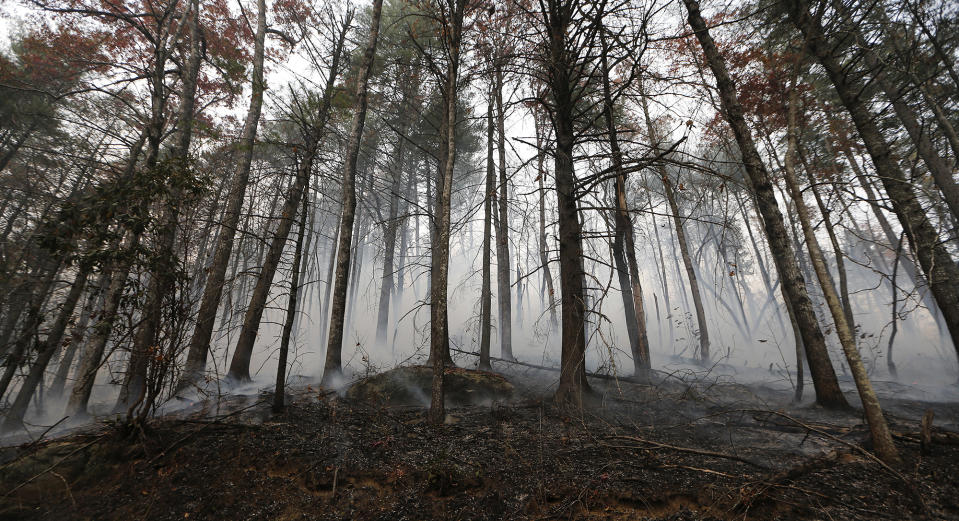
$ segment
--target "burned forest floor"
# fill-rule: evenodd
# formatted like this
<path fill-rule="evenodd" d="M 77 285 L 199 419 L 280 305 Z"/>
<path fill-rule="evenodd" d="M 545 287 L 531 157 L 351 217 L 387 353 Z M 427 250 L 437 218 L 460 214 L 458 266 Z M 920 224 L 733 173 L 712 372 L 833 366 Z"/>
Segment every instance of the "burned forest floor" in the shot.
<path fill-rule="evenodd" d="M 196 403 L 131 430 L 111 421 L 6 448 L 0 456 L 0 519 L 101 520 L 247 520 L 580 519 L 585 520 L 870 519 L 959 519 L 959 404 L 907 401 L 890 392 L 883 400 L 904 464 L 895 468 L 884 466 L 869 453 L 868 436 L 860 411 L 828 411 L 813 405 L 791 405 L 791 394 L 757 385 L 745 385 L 702 378 L 661 378 L 648 386 L 615 379 L 591 379 L 593 391 L 582 408 L 557 408 L 550 396 L 555 374 L 532 371 L 506 373 L 516 390 L 511 400 L 450 407 L 445 425 L 429 426 L 422 406 L 397 406 L 381 399 L 344 396 L 307 384 L 294 386 L 283 414 L 270 413 L 270 391 L 225 397 L 213 412 L 211 402 Z M 930 409 L 935 416 L 931 445 L 921 447 L 920 418 Z"/>

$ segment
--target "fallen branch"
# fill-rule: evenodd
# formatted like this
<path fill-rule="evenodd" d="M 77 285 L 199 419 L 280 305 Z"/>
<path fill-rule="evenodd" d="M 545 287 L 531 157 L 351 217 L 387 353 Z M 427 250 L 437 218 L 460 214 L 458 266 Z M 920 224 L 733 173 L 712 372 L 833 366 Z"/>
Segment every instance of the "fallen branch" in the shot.
<path fill-rule="evenodd" d="M 657 448 L 667 449 L 679 452 L 694 454 L 703 456 L 721 458 L 737 461 L 765 470 L 769 470 L 769 467 L 760 463 L 735 455 L 710 451 L 706 450 L 672 445 L 654 441 L 634 436 L 618 435 L 607 437 L 607 439 L 612 439 L 628 441 L 650 445 Z"/>
<path fill-rule="evenodd" d="M 58 461 L 34 476 L 21 483 L 2 496 L 4 498 L 9 496 L 21 488 L 27 485 L 47 473 L 50 472 L 73 455 L 91 446 L 98 441 L 99 441 L 102 436 L 98 436 L 91 441 L 83 445 L 72 451 L 59 460 Z"/>
<path fill-rule="evenodd" d="M 175 449 L 184 442 L 195 435 L 213 425 L 233 425 L 221 421 L 227 418 L 234 416 L 260 405 L 266 403 L 266 400 L 260 400 L 248 406 L 237 410 L 223 416 L 217 417 L 175 441 L 169 446 L 158 454 L 149 460 L 149 465 L 162 458 Z M 188 423 L 188 421 L 182 420 L 181 423 Z"/>
<path fill-rule="evenodd" d="M 490 360 L 493 361 L 522 366 L 536 369 L 560 373 L 561 369 L 557 367 L 546 366 L 515 360 L 511 360 L 494 357 L 489 357 Z M 642 383 L 631 377 L 594 373 L 585 373 L 587 377 L 599 379 Z M 480 356 L 479 353 L 457 349 L 450 347 L 450 351 L 456 352 L 473 356 Z"/>
<path fill-rule="evenodd" d="M 880 466 L 905 484 L 910 494 L 923 511 L 928 514 L 928 508 L 923 499 L 919 491 L 912 481 L 871 453 L 860 446 L 837 437 L 806 424 L 784 413 L 776 411 L 751 411 L 754 412 L 763 412 L 781 417 L 793 422 L 806 428 L 810 431 L 819 434 L 849 447 L 863 455 Z"/>
<path fill-rule="evenodd" d="M 784 413 L 776 411 L 763 411 L 753 410 L 747 412 L 773 415 L 778 416 L 793 422 L 802 427 L 812 432 L 819 434 L 849 447 L 875 462 L 894 476 L 906 483 L 911 484 L 911 482 L 902 474 L 862 447 L 854 443 L 849 442 L 831 434 L 794 418 Z"/>
<path fill-rule="evenodd" d="M 839 450 L 833 450 L 826 454 L 809 459 L 799 464 L 774 475 L 765 480 L 763 484 L 777 484 L 789 480 L 795 479 L 805 474 L 833 466 L 840 462 L 842 454 Z"/>

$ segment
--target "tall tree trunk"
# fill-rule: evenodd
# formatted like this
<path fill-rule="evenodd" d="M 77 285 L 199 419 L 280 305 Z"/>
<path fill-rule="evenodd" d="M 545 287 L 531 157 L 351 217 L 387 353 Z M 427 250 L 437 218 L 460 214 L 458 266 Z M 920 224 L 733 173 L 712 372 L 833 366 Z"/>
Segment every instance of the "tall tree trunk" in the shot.
<path fill-rule="evenodd" d="M 88 298 L 83 308 L 79 319 L 71 330 L 70 340 L 58 364 L 58 368 L 50 387 L 48 394 L 50 398 L 57 401 L 62 397 L 66 382 L 76 354 L 83 341 L 91 317 L 97 308 L 101 307 L 105 296 L 104 292 L 110 281 L 109 272 L 102 272 L 97 283 L 96 288 L 91 290 Z"/>
<path fill-rule="evenodd" d="M 859 29 L 855 28 L 855 36 L 862 49 L 866 64 L 873 72 L 874 78 L 892 105 L 895 113 L 909 136 L 917 151 L 933 178 L 953 216 L 959 219 L 959 186 L 955 181 L 951 168 L 933 145 L 928 132 L 923 129 L 916 114 L 904 100 L 902 95 L 892 83 L 885 70 L 885 66 L 875 52 L 868 45 Z"/>
<path fill-rule="evenodd" d="M 626 197 L 626 176 L 623 170 L 623 155 L 620 148 L 618 134 L 613 114 L 613 101 L 610 85 L 608 56 L 609 48 L 605 35 L 606 28 L 599 28 L 602 51 L 600 55 L 603 85 L 603 110 L 611 156 L 612 168 L 616 175 L 614 183 L 616 206 L 614 214 L 614 239 L 612 243 L 613 256 L 623 301 L 627 331 L 629 337 L 635 377 L 641 380 L 647 380 L 651 366 L 649 344 L 646 328 L 645 311 L 642 299 L 642 292 L 635 255 L 633 224 L 629 215 Z"/>
<path fill-rule="evenodd" d="M 665 167 L 662 163 L 658 163 L 657 168 L 664 187 L 664 194 L 669 205 L 682 259 L 686 272 L 697 318 L 699 342 L 698 360 L 703 364 L 707 364 L 710 358 L 708 330 L 702 298 L 697 277 L 689 249 L 682 218 L 671 180 Z M 651 142 L 658 145 L 659 139 L 649 112 L 645 93 L 641 92 L 640 99 L 649 138 Z"/>
<path fill-rule="evenodd" d="M 252 354 L 261 320 L 277 269 L 301 200 L 308 184 L 317 148 L 316 141 L 308 137 L 307 150 L 296 171 L 296 178 L 290 186 L 278 220 L 277 228 L 274 234 L 254 287 L 226 378 L 234 383 L 243 383 L 252 380 L 249 370 Z"/>
<path fill-rule="evenodd" d="M 447 4 L 449 19 L 444 26 L 445 42 L 448 59 L 443 90 L 444 109 L 443 114 L 444 118 L 441 128 L 441 156 L 443 160 L 442 174 L 438 179 L 433 235 L 434 241 L 431 245 L 430 296 L 430 356 L 433 370 L 430 407 L 428 417 L 430 424 L 437 425 L 445 422 L 445 384 L 444 379 L 445 367 L 449 363 L 448 282 L 449 256 L 450 252 L 451 200 L 453 177 L 456 155 L 456 131 L 460 57 L 463 23 L 466 0 L 449 0 Z"/>
<path fill-rule="evenodd" d="M 342 183 L 342 197 L 343 205 L 340 225 L 330 323 L 323 378 L 323 385 L 336 385 L 342 374 L 342 350 L 346 305 L 354 223 L 356 211 L 356 195 L 355 182 L 359 149 L 365 123 L 368 99 L 367 93 L 369 77 L 371 73 L 376 49 L 383 0 L 373 0 L 370 34 L 357 80 L 354 111 L 346 154 Z"/>
<path fill-rule="evenodd" d="M 329 252 L 329 259 L 325 281 L 326 285 L 323 298 L 322 305 L 320 328 L 321 334 L 321 345 L 326 344 L 328 341 L 331 297 L 337 258 L 336 253 L 336 246 L 339 241 L 339 222 L 336 227 L 330 241 Z"/>
<path fill-rule="evenodd" d="M 240 139 L 236 146 L 236 169 L 227 198 L 226 207 L 204 289 L 195 327 L 189 343 L 186 363 L 180 384 L 181 388 L 196 384 L 204 373 L 214 327 L 217 308 L 220 304 L 226 273 L 232 253 L 237 229 L 250 176 L 253 152 L 266 84 L 264 78 L 265 34 L 266 30 L 265 9 L 265 0 L 258 0 L 258 16 L 255 36 L 250 103 Z"/>
<path fill-rule="evenodd" d="M 23 327 L 20 329 L 19 336 L 7 353 L 3 361 L 4 372 L 0 380 L 0 397 L 5 396 L 14 378 L 43 319 L 42 313 L 45 299 L 52 291 L 63 260 L 61 256 L 55 255 L 46 261 L 46 268 L 39 271 L 42 277 L 26 306 L 27 312 Z"/>
<path fill-rule="evenodd" d="M 284 408 L 286 371 L 288 363 L 288 354 L 293 327 L 295 322 L 299 287 L 300 268 L 302 261 L 303 244 L 307 224 L 308 204 L 309 200 L 307 196 L 308 190 L 304 190 L 302 198 L 301 217 L 291 270 L 290 288 L 285 319 L 281 335 L 281 339 L 274 396 L 272 404 L 272 411 L 276 413 L 281 412 Z"/>
<path fill-rule="evenodd" d="M 389 318 L 390 298 L 395 289 L 394 282 L 394 259 L 398 226 L 398 219 L 400 191 L 405 162 L 404 152 L 406 126 L 403 126 L 403 135 L 398 135 L 397 142 L 393 156 L 392 179 L 390 191 L 389 216 L 384 228 L 384 255 L 377 320 L 376 339 L 377 345 L 384 346 L 386 342 Z"/>
<path fill-rule="evenodd" d="M 665 316 L 669 338 L 669 345 L 672 346 L 674 342 L 674 330 L 672 320 L 672 311 L 666 265 L 664 257 L 661 238 L 659 232 L 659 226 L 656 220 L 656 213 L 652 211 L 652 220 L 658 255 L 660 270 L 661 285 L 662 287 L 666 312 Z"/>
<path fill-rule="evenodd" d="M 900 240 L 896 252 L 896 259 L 891 277 L 891 289 L 892 293 L 891 312 L 891 331 L 888 343 L 886 361 L 887 359 L 887 370 L 894 379 L 898 377 L 897 370 L 893 356 L 894 341 L 898 330 L 898 309 L 897 288 L 898 260 L 901 255 L 903 241 Z"/>
<path fill-rule="evenodd" d="M 795 151 L 802 163 L 808 179 L 810 190 L 813 194 L 823 220 L 823 225 L 826 231 L 833 249 L 839 283 L 839 294 L 846 320 L 855 336 L 856 330 L 856 325 L 852 308 L 847 274 L 844 257 L 831 216 L 831 212 L 821 195 L 811 168 L 806 157 L 798 135 L 796 139 Z"/>
<path fill-rule="evenodd" d="M 481 311 L 480 324 L 480 345 L 479 370 L 490 370 L 491 322 L 492 303 L 491 276 L 491 240 L 492 202 L 495 197 L 495 184 L 494 139 L 495 132 L 494 119 L 494 94 L 490 91 L 487 113 L 487 162 L 484 198 L 484 217 L 482 263 Z"/>
<path fill-rule="evenodd" d="M 788 144 L 784 164 L 784 176 L 790 195 L 794 202 L 811 261 L 836 327 L 838 337 L 851 371 L 864 408 L 874 447 L 880 458 L 888 464 L 899 463 L 899 457 L 884 417 L 877 397 L 873 389 L 856 344 L 855 333 L 841 305 L 839 296 L 829 275 L 825 260 L 812 226 L 808 208 L 805 203 L 795 172 L 793 157 L 797 154 L 797 118 L 799 98 L 797 88 L 798 80 L 794 82 L 789 94 L 787 133 Z"/>
<path fill-rule="evenodd" d="M 138 405 L 146 391 L 147 372 L 151 349 L 157 346 L 162 317 L 163 302 L 174 289 L 176 272 L 175 245 L 179 220 L 180 188 L 183 179 L 174 179 L 174 187 L 162 207 L 161 228 L 157 241 L 158 262 L 151 272 L 146 299 L 142 312 L 141 323 L 134 336 L 134 343 L 125 377 L 116 406 L 117 411 L 129 407 L 132 414 L 133 405 Z M 192 135 L 198 75 L 202 59 L 201 38 L 199 23 L 200 0 L 191 0 L 189 24 L 190 30 L 190 53 L 181 78 L 181 101 L 178 114 L 176 139 L 171 150 L 171 162 L 178 175 L 187 177 L 190 168 L 189 152 Z M 265 24 L 265 14 L 261 14 L 261 22 Z M 265 13 L 265 6 L 261 6 L 261 12 Z M 148 409 L 153 404 L 145 404 Z"/>
<path fill-rule="evenodd" d="M 546 229 L 546 190 L 544 184 L 545 171 L 543 167 L 545 155 L 545 140 L 542 133 L 546 131 L 542 127 L 538 113 L 533 115 L 536 135 L 537 157 L 537 178 L 539 194 L 539 249 L 540 261 L 546 286 L 551 328 L 555 329 L 557 325 L 555 291 L 550 265 L 549 267 L 548 245 Z"/>
<path fill-rule="evenodd" d="M 828 408 L 844 408 L 849 406 L 841 391 L 827 351 L 824 337 L 819 326 L 792 248 L 773 190 L 769 175 L 761 159 L 746 122 L 743 109 L 737 97 L 735 84 L 729 74 L 724 60 L 711 37 L 695 0 L 683 0 L 687 8 L 689 22 L 702 46 L 709 66 L 716 78 L 723 112 L 733 131 L 741 152 L 745 169 L 754 193 L 758 210 L 762 216 L 769 245 L 773 255 L 784 291 L 791 303 L 802 334 L 802 338 L 814 384 L 818 403 Z"/>
<path fill-rule="evenodd" d="M 411 170 L 407 176 L 405 192 L 402 203 L 403 207 L 400 213 L 401 219 L 401 241 L 399 251 L 399 264 L 396 270 L 397 276 L 396 286 L 393 297 L 393 312 L 395 317 L 393 333 L 391 343 L 391 349 L 395 354 L 395 346 L 400 322 L 402 301 L 405 288 L 405 274 L 407 267 L 407 258 L 408 254 L 410 229 L 409 222 L 409 214 L 410 202 L 414 196 L 416 164 L 416 160 L 411 160 Z"/>
<path fill-rule="evenodd" d="M 670 208 L 682 259 L 689 283 L 698 325 L 699 349 L 697 359 L 704 365 L 708 363 L 710 358 L 709 347 L 708 328 L 706 322 L 705 313 L 694 264 L 689 252 L 682 216 L 675 195 L 672 183 L 665 168 L 661 168 L 662 179 L 665 195 Z"/>
<path fill-rule="evenodd" d="M 872 188 L 872 184 L 865 175 L 847 147 L 843 153 L 863 189 L 866 193 L 869 205 L 888 243 L 888 247 L 897 251 L 903 238 L 895 233 L 883 212 L 878 199 Z M 921 270 L 912 257 L 899 255 L 899 263 L 908 276 L 914 287 L 918 288 L 928 284 Z M 941 331 L 943 322 L 936 301 L 928 291 L 921 291 L 921 299 Z"/>
<path fill-rule="evenodd" d="M 513 360 L 512 347 L 512 322 L 509 242 L 508 183 L 505 144 L 505 111 L 502 94 L 503 84 L 503 64 L 496 58 L 494 65 L 494 69 L 497 133 L 497 142 L 499 166 L 499 194 L 497 200 L 498 217 L 496 235 L 497 269 L 497 293 L 499 316 L 498 326 L 500 335 L 501 358 L 508 360 Z"/>
<path fill-rule="evenodd" d="M 549 83 L 554 109 L 552 116 L 555 133 L 554 171 L 558 213 L 562 325 L 560 380 L 554 398 L 557 403 L 582 406 L 583 393 L 589 391 L 585 370 L 586 337 L 585 332 L 586 304 L 582 227 L 575 188 L 576 183 L 573 154 L 575 145 L 574 122 L 575 101 L 573 97 L 572 58 L 569 53 L 567 35 L 572 15 L 572 6 L 565 2 L 550 2 L 546 14 L 548 54 L 547 58 L 550 71 Z"/>
<path fill-rule="evenodd" d="M 931 289 L 946 322 L 955 350 L 959 356 L 959 269 L 943 243 L 939 241 L 936 231 L 922 207 L 913 188 L 891 155 L 890 148 L 865 104 L 859 95 L 862 86 L 849 76 L 832 52 L 832 47 L 823 32 L 821 23 L 810 15 L 808 5 L 804 0 L 793 0 L 790 4 L 790 17 L 806 38 L 806 48 L 825 69 L 839 96 L 850 115 L 871 157 L 895 212 L 926 275 Z"/>
<path fill-rule="evenodd" d="M 75 308 L 80 299 L 85 288 L 87 279 L 92 267 L 89 263 L 83 262 L 79 268 L 70 290 L 63 303 L 62 307 L 45 340 L 41 345 L 27 377 L 22 384 L 16 397 L 6 415 L 0 431 L 7 432 L 21 428 L 23 424 L 23 419 L 33 395 L 44 376 L 48 364 L 61 342 Z"/>

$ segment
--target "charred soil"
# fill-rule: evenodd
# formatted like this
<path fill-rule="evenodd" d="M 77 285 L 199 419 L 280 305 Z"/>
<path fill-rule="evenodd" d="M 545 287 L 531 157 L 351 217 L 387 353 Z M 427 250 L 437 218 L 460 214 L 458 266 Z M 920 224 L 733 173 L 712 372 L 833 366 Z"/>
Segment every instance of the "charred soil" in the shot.
<path fill-rule="evenodd" d="M 889 417 L 906 465 L 896 469 L 884 467 L 868 453 L 868 435 L 857 412 L 829 412 L 813 406 L 790 406 L 747 386 L 673 382 L 644 385 L 612 380 L 596 381 L 594 394 L 582 411 L 552 406 L 547 387 L 517 383 L 536 379 L 526 374 L 511 377 L 518 390 L 512 402 L 450 408 L 446 425 L 427 425 L 423 408 L 345 398 L 312 386 L 296 389 L 284 414 L 269 413 L 269 395 L 252 396 L 228 415 L 212 416 L 197 411 L 159 419 L 133 431 L 106 424 L 67 436 L 6 449 L 0 473 L 0 518 L 9 520 L 358 519 L 604 519 L 722 520 L 731 519 L 959 519 L 959 438 L 951 431 L 957 414 L 956 406 L 900 403 Z M 949 429 L 933 429 L 932 443 L 923 454 L 918 417 L 931 406 Z"/>

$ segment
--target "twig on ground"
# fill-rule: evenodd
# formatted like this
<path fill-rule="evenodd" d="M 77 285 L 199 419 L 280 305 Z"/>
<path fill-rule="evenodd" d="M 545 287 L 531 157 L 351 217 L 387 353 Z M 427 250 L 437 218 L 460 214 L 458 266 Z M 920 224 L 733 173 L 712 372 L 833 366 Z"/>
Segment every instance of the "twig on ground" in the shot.
<path fill-rule="evenodd" d="M 52 465 L 30 478 L 21 483 L 2 496 L 4 498 L 9 496 L 21 488 L 27 485 L 47 473 L 50 472 L 73 455 L 91 446 L 98 441 L 102 436 L 101 434 L 89 442 L 77 448 L 69 453 Z"/>
<path fill-rule="evenodd" d="M 704 456 L 722 458 L 737 461 L 765 470 L 769 470 L 768 466 L 762 464 L 749 459 L 734 455 L 693 448 L 677 446 L 650 440 L 634 436 L 617 435 L 608 437 L 606 439 L 612 439 L 635 442 L 650 445 L 657 448 L 669 449 L 670 450 Z M 642 448 L 640 447 L 627 447 L 630 448 Z"/>

